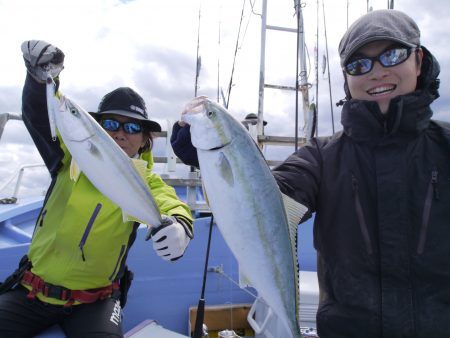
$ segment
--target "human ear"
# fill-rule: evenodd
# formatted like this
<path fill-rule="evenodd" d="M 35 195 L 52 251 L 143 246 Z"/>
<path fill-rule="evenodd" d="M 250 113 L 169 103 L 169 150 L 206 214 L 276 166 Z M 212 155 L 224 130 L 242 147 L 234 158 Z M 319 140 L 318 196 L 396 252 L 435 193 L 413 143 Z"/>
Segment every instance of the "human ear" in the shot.
<path fill-rule="evenodd" d="M 421 70 L 423 57 L 423 52 L 422 48 L 418 48 L 415 52 L 416 57 L 417 75 L 418 76 L 422 75 L 421 74 Z"/>

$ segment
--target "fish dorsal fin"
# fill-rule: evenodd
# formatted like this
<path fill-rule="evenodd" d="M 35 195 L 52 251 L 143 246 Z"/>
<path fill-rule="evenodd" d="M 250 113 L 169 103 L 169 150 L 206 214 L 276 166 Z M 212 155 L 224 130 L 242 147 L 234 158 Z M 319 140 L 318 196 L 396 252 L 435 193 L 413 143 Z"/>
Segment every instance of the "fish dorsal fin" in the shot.
<path fill-rule="evenodd" d="M 293 242 L 293 240 L 296 240 L 297 230 L 298 225 L 300 221 L 308 209 L 304 206 L 296 201 L 292 198 L 282 193 L 282 197 L 289 227 L 290 238 L 291 240 L 291 245 Z"/>
<path fill-rule="evenodd" d="M 141 177 L 145 180 L 146 180 L 147 170 L 147 166 L 148 162 L 146 160 L 140 159 L 131 158 L 131 160 L 134 166 L 138 172 Z"/>
<path fill-rule="evenodd" d="M 76 182 L 78 179 L 81 173 L 81 171 L 80 169 L 73 158 L 71 160 L 70 167 L 69 171 L 70 179 Z"/>
<path fill-rule="evenodd" d="M 296 300 L 296 311 L 298 324 L 300 325 L 300 306 L 299 283 L 299 276 L 300 268 L 298 263 L 297 240 L 297 235 L 298 225 L 300 221 L 308 209 L 303 205 L 299 203 L 292 198 L 282 193 L 282 197 L 287 218 L 289 228 L 289 232 L 291 247 L 292 248 L 291 252 L 293 256 L 293 260 L 296 264 L 295 269 Z"/>

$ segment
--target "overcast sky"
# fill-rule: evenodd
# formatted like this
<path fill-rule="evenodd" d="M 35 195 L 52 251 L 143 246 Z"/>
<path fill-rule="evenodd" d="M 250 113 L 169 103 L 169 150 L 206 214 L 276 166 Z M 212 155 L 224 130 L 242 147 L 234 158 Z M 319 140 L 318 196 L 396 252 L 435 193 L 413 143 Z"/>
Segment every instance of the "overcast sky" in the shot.
<path fill-rule="evenodd" d="M 61 91 L 87 110 L 96 110 L 98 103 L 103 95 L 119 86 L 131 86 L 144 97 L 152 119 L 157 120 L 167 131 L 167 126 L 177 120 L 184 105 L 194 96 L 197 47 L 197 37 L 199 32 L 199 52 L 202 62 L 197 93 L 215 99 L 218 86 L 227 95 L 234 61 L 233 85 L 230 96 L 229 110 L 240 120 L 250 113 L 257 113 L 260 57 L 261 0 L 133 0 L 129 1 L 109 0 L 80 0 L 74 1 L 52 0 L 0 0 L 0 29 L 2 33 L 1 50 L 2 70 L 0 78 L 0 113 L 21 113 L 21 91 L 26 73 L 20 49 L 22 41 L 32 39 L 43 39 L 61 48 L 66 55 L 65 68 L 61 75 Z M 319 61 L 319 135 L 329 135 L 331 131 L 331 106 L 333 110 L 335 130 L 340 130 L 340 109 L 334 104 L 344 96 L 337 47 L 347 25 L 367 11 L 367 0 L 324 0 L 332 101 L 330 105 L 328 70 L 323 73 L 322 60 L 326 51 L 322 1 L 319 1 L 319 14 L 316 10 L 317 1 L 302 0 L 309 76 L 311 102 L 317 102 L 314 58 L 317 36 Z M 447 95 L 450 81 L 449 21 L 450 5 L 446 0 L 421 1 L 417 0 L 396 0 L 393 7 L 404 11 L 416 20 L 422 32 L 422 44 L 432 52 L 441 64 L 441 97 L 433 105 L 435 113 L 434 118 L 450 121 L 450 102 Z M 10 120 L 0 141 L 0 189 L 20 165 L 42 162 L 22 122 Z M 296 39 L 293 33 L 269 31 L 266 42 L 266 83 L 291 86 L 295 85 Z M 294 136 L 295 96 L 291 93 L 266 89 L 264 118 L 267 122 L 266 135 Z M 294 0 L 268 0 L 268 25 L 295 28 Z M 45 175 L 38 175 L 38 179 L 25 176 L 27 188 L 46 181 Z M 387 8 L 387 0 L 373 0 L 368 3 L 375 9 Z M 156 152 L 163 152 L 159 144 Z M 320 32 L 316 36 L 317 24 Z M 236 44 L 238 48 L 234 59 Z"/>

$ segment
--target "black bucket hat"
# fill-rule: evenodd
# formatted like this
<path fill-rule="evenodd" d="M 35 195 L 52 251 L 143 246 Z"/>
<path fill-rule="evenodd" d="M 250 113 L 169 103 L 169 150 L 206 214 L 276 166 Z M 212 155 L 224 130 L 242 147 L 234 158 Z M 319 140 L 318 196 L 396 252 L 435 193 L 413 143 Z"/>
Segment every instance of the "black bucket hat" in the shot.
<path fill-rule="evenodd" d="M 391 9 L 383 9 L 369 12 L 360 18 L 352 24 L 342 38 L 339 45 L 339 50 L 341 66 L 344 66 L 353 53 L 363 46 L 371 42 L 381 40 L 389 40 L 410 47 L 420 47 L 420 31 L 414 20 L 404 13 L 400 11 Z"/>
<path fill-rule="evenodd" d="M 161 127 L 159 123 L 148 119 L 148 116 L 145 103 L 142 97 L 132 89 L 128 87 L 119 87 L 103 97 L 98 107 L 98 112 L 90 112 L 96 119 L 99 115 L 106 114 L 114 114 L 133 118 L 139 120 L 145 128 L 152 132 L 161 132 Z"/>

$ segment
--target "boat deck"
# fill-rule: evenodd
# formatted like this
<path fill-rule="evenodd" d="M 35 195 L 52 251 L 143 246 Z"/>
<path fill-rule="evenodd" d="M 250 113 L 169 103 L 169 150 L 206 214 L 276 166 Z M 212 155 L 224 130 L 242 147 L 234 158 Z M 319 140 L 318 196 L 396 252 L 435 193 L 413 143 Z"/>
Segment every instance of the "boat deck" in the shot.
<path fill-rule="evenodd" d="M 135 275 L 124 312 L 123 326 L 129 337 L 145 337 L 150 330 L 159 334 L 154 337 L 165 338 L 185 337 L 190 335 L 189 309 L 197 306 L 201 291 L 206 248 L 210 221 L 210 217 L 200 217 L 195 220 L 195 236 L 182 259 L 173 264 L 163 261 L 154 253 L 150 243 L 145 241 L 146 227 L 142 226 L 138 229 L 137 238 L 128 256 L 128 265 Z M 16 268 L 20 258 L 27 252 L 36 218 L 42 205 L 42 197 L 38 199 L 20 200 L 15 205 L 0 205 L 0 257 L 2 261 L 0 268 L 0 281 Z M 234 282 L 239 280 L 237 263 L 227 246 L 216 225 L 213 227 L 205 300 L 206 305 L 252 304 L 255 298 L 248 292 L 257 293 L 252 289 L 242 289 Z M 302 326 L 315 326 L 315 314 L 317 307 L 316 253 L 312 247 L 312 222 L 308 221 L 299 227 L 299 260 L 301 269 L 300 278 Z M 37 337 L 42 338 L 57 338 L 65 336 L 59 328 L 54 327 Z M 167 335 L 162 335 L 163 331 L 167 331 Z"/>

